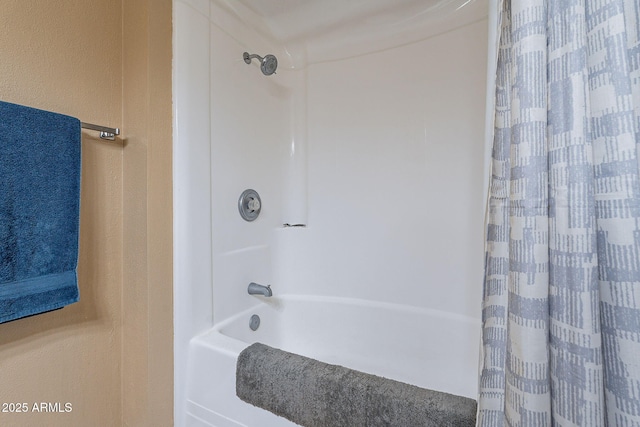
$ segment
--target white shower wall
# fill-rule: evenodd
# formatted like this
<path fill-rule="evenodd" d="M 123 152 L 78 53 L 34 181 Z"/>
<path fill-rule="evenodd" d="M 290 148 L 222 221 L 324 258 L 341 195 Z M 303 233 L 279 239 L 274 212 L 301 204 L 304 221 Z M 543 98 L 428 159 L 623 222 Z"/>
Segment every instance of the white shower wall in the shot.
<path fill-rule="evenodd" d="M 249 66 L 242 59 L 243 52 L 273 53 L 283 58 L 284 52 L 208 0 L 185 0 L 174 2 L 174 241 L 174 274 L 175 388 L 176 424 L 183 425 L 189 340 L 219 321 L 246 308 L 256 300 L 247 294 L 248 282 L 271 283 L 278 292 L 280 287 L 274 277 L 276 232 L 283 226 L 283 212 L 291 212 L 282 191 L 293 187 L 284 185 L 289 175 L 297 171 L 290 155 L 291 140 L 294 130 L 290 112 L 295 98 L 292 88 L 299 86 L 298 73 L 284 69 L 271 78 L 263 76 L 255 63 Z M 245 222 L 238 213 L 238 197 L 247 188 L 258 190 L 263 203 L 261 216 L 252 223 Z"/>
<path fill-rule="evenodd" d="M 263 27 L 247 25 L 229 11 L 208 0 L 178 0 L 174 2 L 174 249 L 175 381 L 176 423 L 181 426 L 189 340 L 218 322 L 253 305 L 257 297 L 246 294 L 249 281 L 271 284 L 274 294 L 301 294 L 361 298 L 438 310 L 479 319 L 482 283 L 485 150 L 484 134 L 487 42 L 486 13 L 415 43 L 346 58 L 309 63 L 299 47 L 294 51 L 269 38 Z M 259 191 L 264 209 L 256 222 L 242 221 L 237 209 L 238 196 L 248 187 Z M 263 76 L 255 62 L 248 66 L 242 59 L 242 52 L 277 55 L 280 63 L 276 76 Z M 306 222 L 306 227 L 282 227 L 286 223 Z"/>
<path fill-rule="evenodd" d="M 401 47 L 345 60 L 310 65 L 308 72 L 308 229 L 294 231 L 286 268 L 288 292 L 356 297 L 437 309 L 478 318 L 482 272 L 484 190 L 483 186 L 484 126 L 486 67 L 486 20 Z"/>

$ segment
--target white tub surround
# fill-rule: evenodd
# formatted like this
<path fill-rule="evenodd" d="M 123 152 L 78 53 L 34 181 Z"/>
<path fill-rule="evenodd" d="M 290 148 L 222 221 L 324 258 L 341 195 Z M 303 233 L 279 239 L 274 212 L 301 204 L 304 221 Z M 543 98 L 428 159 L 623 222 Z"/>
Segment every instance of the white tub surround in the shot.
<path fill-rule="evenodd" d="M 174 165 L 176 425 L 276 426 L 279 419 L 239 401 L 233 391 L 234 359 L 246 344 L 261 340 L 274 347 L 432 389 L 473 397 L 475 391 L 483 261 L 484 163 L 484 132 L 487 54 L 487 0 L 396 1 L 280 0 L 178 0 L 174 1 Z M 258 191 L 262 202 L 260 217 L 250 223 L 238 214 L 238 197 L 246 188 Z M 256 59 L 247 66 L 242 52 L 277 56 L 276 74 L 264 76 Z M 272 298 L 247 294 L 249 282 L 271 285 Z M 255 333 L 248 326 L 251 310 L 260 311 L 263 323 Z M 241 418 L 255 412 L 267 418 Z"/>

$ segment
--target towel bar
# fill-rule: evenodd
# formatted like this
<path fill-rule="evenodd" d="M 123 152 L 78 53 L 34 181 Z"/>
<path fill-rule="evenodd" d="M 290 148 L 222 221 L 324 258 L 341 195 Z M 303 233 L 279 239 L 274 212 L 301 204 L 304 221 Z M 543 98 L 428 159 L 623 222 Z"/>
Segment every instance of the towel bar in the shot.
<path fill-rule="evenodd" d="M 94 130 L 100 132 L 100 138 L 113 141 L 115 140 L 115 136 L 120 134 L 119 128 L 111 128 L 92 124 L 83 122 L 81 122 L 81 127 L 85 129 Z"/>

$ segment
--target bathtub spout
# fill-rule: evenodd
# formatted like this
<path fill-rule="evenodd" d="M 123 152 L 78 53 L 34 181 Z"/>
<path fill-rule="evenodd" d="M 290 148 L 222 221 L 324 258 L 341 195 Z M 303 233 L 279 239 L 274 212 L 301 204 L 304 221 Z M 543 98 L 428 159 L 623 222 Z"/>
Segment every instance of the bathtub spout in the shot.
<path fill-rule="evenodd" d="M 248 293 L 251 295 L 262 295 L 266 297 L 271 297 L 273 294 L 270 285 L 266 286 L 251 282 L 248 287 Z"/>

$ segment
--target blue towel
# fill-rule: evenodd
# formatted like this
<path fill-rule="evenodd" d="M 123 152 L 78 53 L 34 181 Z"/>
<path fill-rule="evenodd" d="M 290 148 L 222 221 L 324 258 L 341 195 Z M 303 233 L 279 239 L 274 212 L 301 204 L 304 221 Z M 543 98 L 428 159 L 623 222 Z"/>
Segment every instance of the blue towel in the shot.
<path fill-rule="evenodd" d="M 81 149 L 81 122 L 76 118 L 4 102 L 0 103 L 0 323 L 56 309 L 78 301 L 79 297 L 76 272 L 78 253 L 80 193 Z"/>

